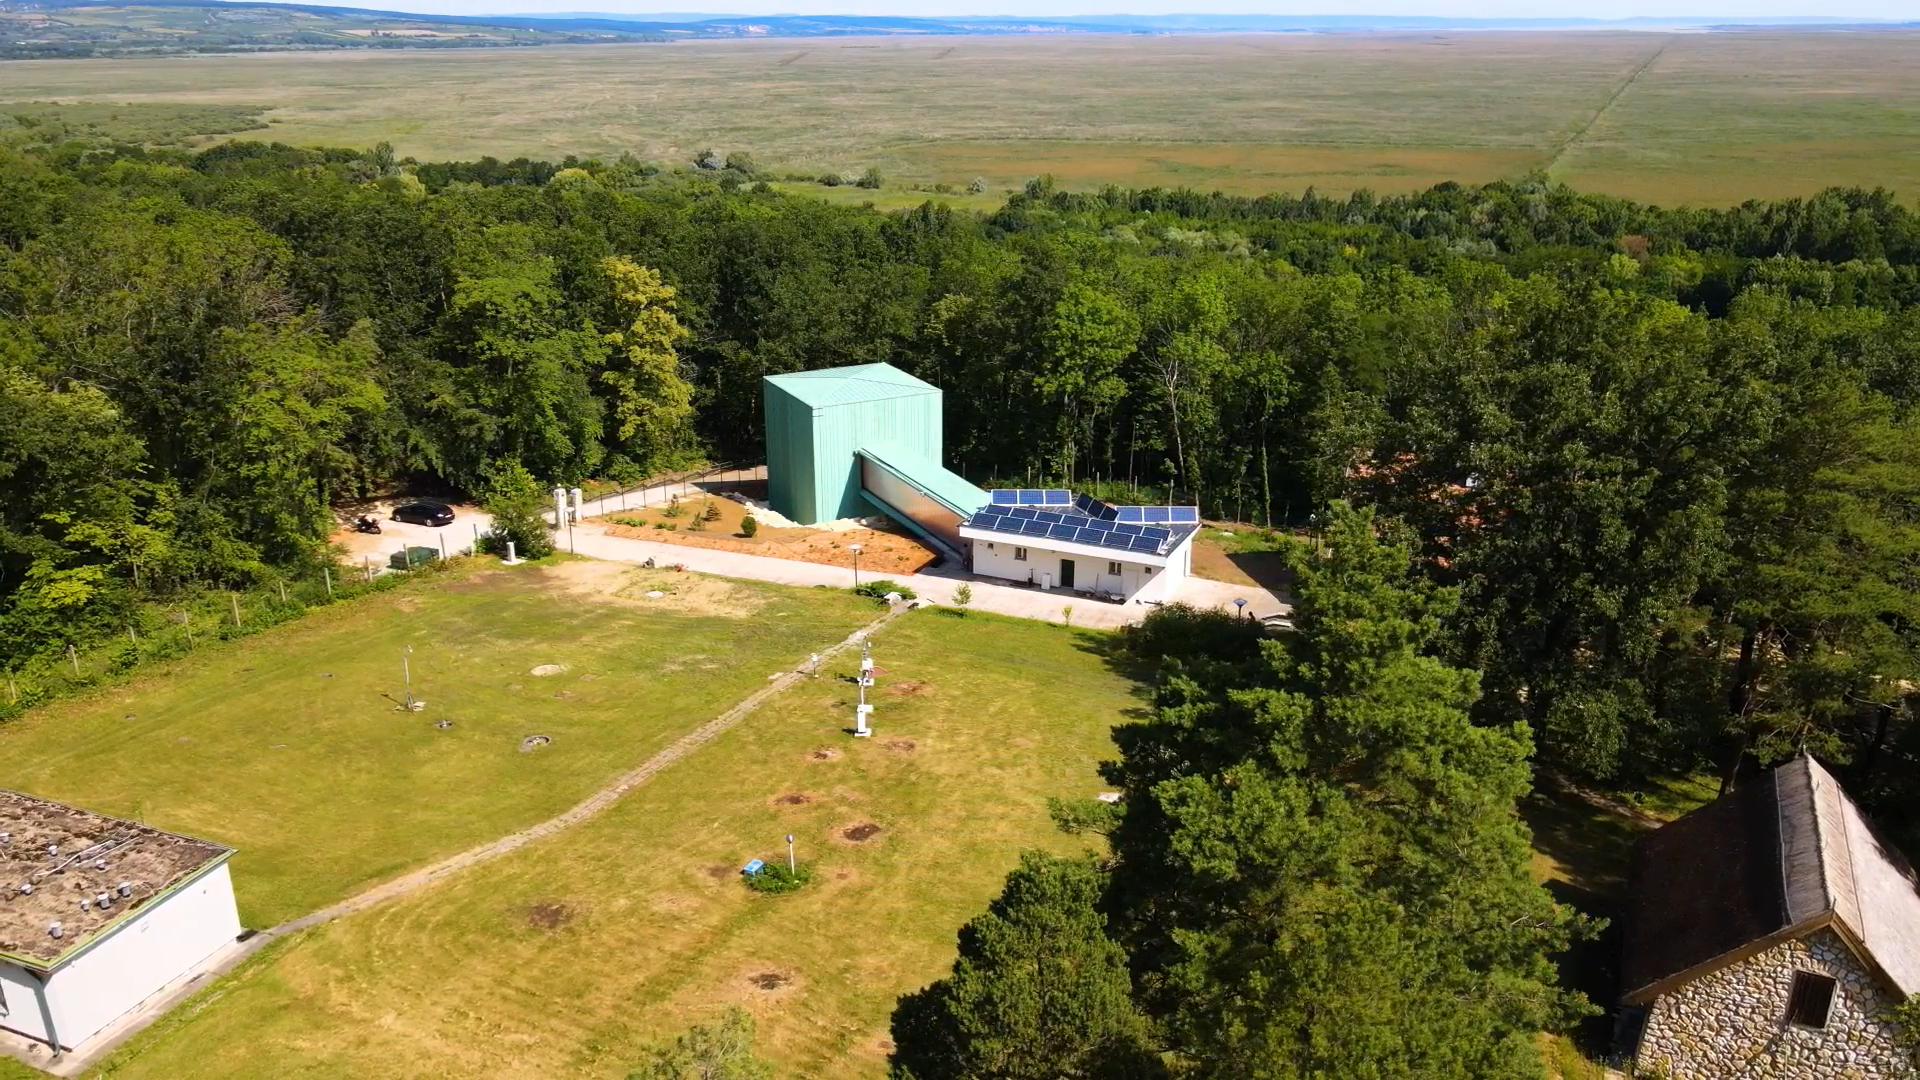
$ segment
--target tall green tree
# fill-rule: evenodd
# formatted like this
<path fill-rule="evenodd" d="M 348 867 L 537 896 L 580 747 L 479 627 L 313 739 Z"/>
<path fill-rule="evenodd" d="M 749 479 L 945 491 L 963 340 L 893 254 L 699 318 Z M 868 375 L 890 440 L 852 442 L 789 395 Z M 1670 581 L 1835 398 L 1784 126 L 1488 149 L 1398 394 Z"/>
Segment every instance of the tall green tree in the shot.
<path fill-rule="evenodd" d="M 913 1080 L 1060 1080 L 1157 1076 L 1163 1071 L 1148 1044 L 1146 1020 L 1132 1008 L 1125 954 L 1106 934 L 1104 918 L 1096 907 L 1106 881 L 1104 872 L 1088 857 L 1063 858 L 1028 852 L 987 912 L 966 924 L 959 934 L 959 955 L 948 977 L 901 999 L 893 1017 L 893 1074 Z"/>
<path fill-rule="evenodd" d="M 1139 320 L 1131 309 L 1110 295 L 1079 281 L 1068 285 L 1050 313 L 1041 334 L 1043 364 L 1033 377 L 1035 390 L 1058 405 L 1059 472 L 1071 483 L 1081 444 L 1089 440 L 1095 415 L 1112 407 L 1126 393 L 1127 383 L 1118 375 L 1122 362 L 1132 353 L 1140 333 Z"/>
<path fill-rule="evenodd" d="M 676 346 L 689 335 L 674 315 L 676 289 L 663 283 L 658 271 L 617 255 L 603 261 L 624 329 L 607 333 L 605 341 L 609 348 L 597 380 L 609 390 L 615 444 L 643 474 L 676 463 L 693 447 L 693 387 L 682 376 Z"/>
<path fill-rule="evenodd" d="M 1199 1075 L 1286 1079 L 1324 1076 L 1513 1078 L 1541 1076 L 1533 1033 L 1570 1018 L 1578 1002 L 1558 989 L 1549 957 L 1581 924 L 1529 878 L 1529 838 L 1515 805 L 1530 785 L 1526 728 L 1477 726 L 1468 716 L 1476 677 L 1425 654 L 1455 598 L 1413 575 L 1403 543 L 1379 537 L 1372 514 L 1333 507 L 1323 554 L 1295 551 L 1297 634 L 1262 645 L 1257 662 L 1189 668 L 1176 664 L 1163 681 L 1154 719 L 1116 730 L 1124 755 L 1108 774 L 1128 795 L 1112 840 L 1116 861 L 1109 904 L 1133 965 L 1138 995 L 1178 1053 Z"/>

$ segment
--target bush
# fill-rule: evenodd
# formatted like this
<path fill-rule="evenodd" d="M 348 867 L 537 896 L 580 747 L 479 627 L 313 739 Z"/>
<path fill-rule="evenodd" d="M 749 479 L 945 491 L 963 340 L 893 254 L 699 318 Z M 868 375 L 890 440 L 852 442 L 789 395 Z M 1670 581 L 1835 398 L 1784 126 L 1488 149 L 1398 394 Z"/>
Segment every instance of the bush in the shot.
<path fill-rule="evenodd" d="M 819 176 L 818 181 L 821 185 L 829 187 L 837 187 L 842 185 L 843 181 L 842 177 L 837 173 L 827 173 Z"/>
<path fill-rule="evenodd" d="M 976 194 L 980 194 L 985 192 L 987 188 L 987 181 L 982 177 L 975 177 L 969 184 L 967 190 L 971 193 Z"/>
<path fill-rule="evenodd" d="M 516 553 L 520 558 L 535 559 L 551 554 L 555 549 L 547 523 L 541 515 L 547 495 L 528 471 L 516 461 L 493 469 L 480 505 L 492 518 L 491 530 L 482 540 L 480 546 L 489 553 L 505 556 L 508 541 L 514 544 Z"/>
<path fill-rule="evenodd" d="M 856 182 L 856 186 L 865 189 L 878 189 L 883 185 L 883 175 L 875 168 L 869 167 Z"/>
<path fill-rule="evenodd" d="M 723 515 L 718 507 L 712 500 L 708 500 L 701 515 L 704 520 L 710 522 L 718 520 Z"/>
<path fill-rule="evenodd" d="M 748 538 L 752 538 L 757 534 L 758 528 L 758 522 L 752 515 L 744 516 L 741 523 L 741 535 Z"/>
<path fill-rule="evenodd" d="M 670 518 L 675 518 L 680 516 L 686 511 L 681 507 L 678 495 L 671 497 L 667 506 L 661 511 L 663 516 Z"/>
<path fill-rule="evenodd" d="M 855 594 L 883 600 L 888 593 L 897 593 L 904 600 L 916 599 L 917 594 L 911 588 L 888 579 L 880 579 L 866 582 L 853 588 Z"/>
<path fill-rule="evenodd" d="M 955 591 L 952 600 L 953 604 L 961 610 L 961 615 L 965 614 L 964 609 L 973 602 L 974 596 L 970 583 L 962 583 Z"/>
<path fill-rule="evenodd" d="M 780 863 L 767 863 L 755 873 L 744 875 L 745 884 L 754 891 L 767 894 L 782 894 L 796 891 L 811 881 L 813 876 L 810 866 L 804 863 L 799 864 L 792 871 L 781 861 Z"/>

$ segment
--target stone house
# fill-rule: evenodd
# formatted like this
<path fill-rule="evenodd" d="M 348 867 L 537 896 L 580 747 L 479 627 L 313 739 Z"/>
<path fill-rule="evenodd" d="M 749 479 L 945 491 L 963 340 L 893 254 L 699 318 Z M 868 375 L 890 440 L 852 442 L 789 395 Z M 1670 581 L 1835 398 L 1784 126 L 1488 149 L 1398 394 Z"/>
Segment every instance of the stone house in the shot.
<path fill-rule="evenodd" d="M 1901 854 L 1882 842 L 1830 773 L 1804 755 L 1643 838 L 1635 848 L 1622 971 L 1624 1028 L 1636 1075 L 1677 1080 L 1913 1080 L 1920 1073 L 1888 1010 L 1920 991 L 1920 896 L 1913 871 Z"/>

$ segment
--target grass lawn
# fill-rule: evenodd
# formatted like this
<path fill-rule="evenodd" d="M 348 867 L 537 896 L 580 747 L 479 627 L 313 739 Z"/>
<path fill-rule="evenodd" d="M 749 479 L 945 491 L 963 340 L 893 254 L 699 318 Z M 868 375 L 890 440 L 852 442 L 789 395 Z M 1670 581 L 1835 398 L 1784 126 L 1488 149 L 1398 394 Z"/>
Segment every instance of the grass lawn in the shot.
<path fill-rule="evenodd" d="M 803 590 L 573 561 L 511 570 L 475 566 L 411 588 L 324 609 L 258 636 L 217 647 L 92 696 L 47 707 L 0 728 L 0 785 L 212 839 L 240 849 L 232 865 L 243 919 L 250 927 L 271 925 L 351 894 L 367 884 L 553 815 L 806 657 L 877 614 L 871 602 L 831 590 Z M 428 703 L 421 713 L 400 712 L 402 655 L 409 647 L 414 693 Z M 522 753 L 521 740 L 532 733 L 551 736 L 552 745 Z M 562 664 L 564 672 L 537 678 L 532 667 Z"/>
<path fill-rule="evenodd" d="M 1145 692 L 1102 658 L 1108 636 L 1035 622 L 923 609 L 895 621 L 876 638 L 875 738 L 850 739 L 853 658 L 783 694 L 746 721 L 584 825 L 382 908 L 333 923 L 275 947 L 132 1044 L 105 1067 L 110 1076 L 624 1076 L 649 1041 L 742 1003 L 760 1018 L 759 1046 L 790 1077 L 881 1077 L 894 997 L 945 973 L 959 925 L 984 907 L 1023 848 L 1078 849 L 1087 841 L 1055 832 L 1044 809 L 1047 796 L 1086 796 L 1100 789 L 1094 765 L 1114 753 L 1108 732 Z M 765 897 L 747 891 L 736 871 L 749 857 L 783 858 L 786 832 L 818 877 L 798 894 Z"/>

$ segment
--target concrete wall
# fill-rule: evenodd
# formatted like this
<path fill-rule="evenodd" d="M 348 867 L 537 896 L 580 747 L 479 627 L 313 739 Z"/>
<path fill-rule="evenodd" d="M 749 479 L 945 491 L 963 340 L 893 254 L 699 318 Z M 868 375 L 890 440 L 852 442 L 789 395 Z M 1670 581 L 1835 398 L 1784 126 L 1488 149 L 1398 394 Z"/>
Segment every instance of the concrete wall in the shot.
<path fill-rule="evenodd" d="M 1038 546 L 1042 541 L 1035 539 L 1018 542 L 972 540 L 972 571 L 977 574 L 1014 581 L 1040 583 L 1044 575 L 1052 574 L 1054 588 L 1060 588 L 1060 561 L 1069 558 L 1075 563 L 1075 592 L 1106 591 L 1118 592 L 1130 600 L 1139 597 L 1151 597 L 1163 588 L 1161 581 L 1168 571 L 1127 560 L 1124 553 L 1102 556 L 1063 552 Z M 1121 563 L 1121 573 L 1117 578 L 1109 572 L 1109 562 Z M 1027 560 L 1015 559 L 1016 549 L 1025 547 Z"/>
<path fill-rule="evenodd" d="M 60 1043 L 70 1050 L 233 941 L 242 933 L 229 872 L 223 862 L 92 942 L 79 956 L 55 970 L 48 981 L 47 994 Z"/>
<path fill-rule="evenodd" d="M 1913 1057 L 1899 1048 L 1892 1025 L 1879 1014 L 1895 1001 L 1833 932 L 1821 929 L 1806 939 L 1786 943 L 1698 979 L 1657 999 L 1649 1010 L 1634 1063 L 1638 1074 L 1684 1080 L 1908 1080 L 1916 1075 Z M 1827 1028 L 1815 1030 L 1790 1024 L 1785 1017 L 1795 970 L 1824 974 L 1838 980 Z"/>
<path fill-rule="evenodd" d="M 43 1042 L 48 1042 L 39 979 L 33 973 L 0 961 L 0 1027 Z"/>

